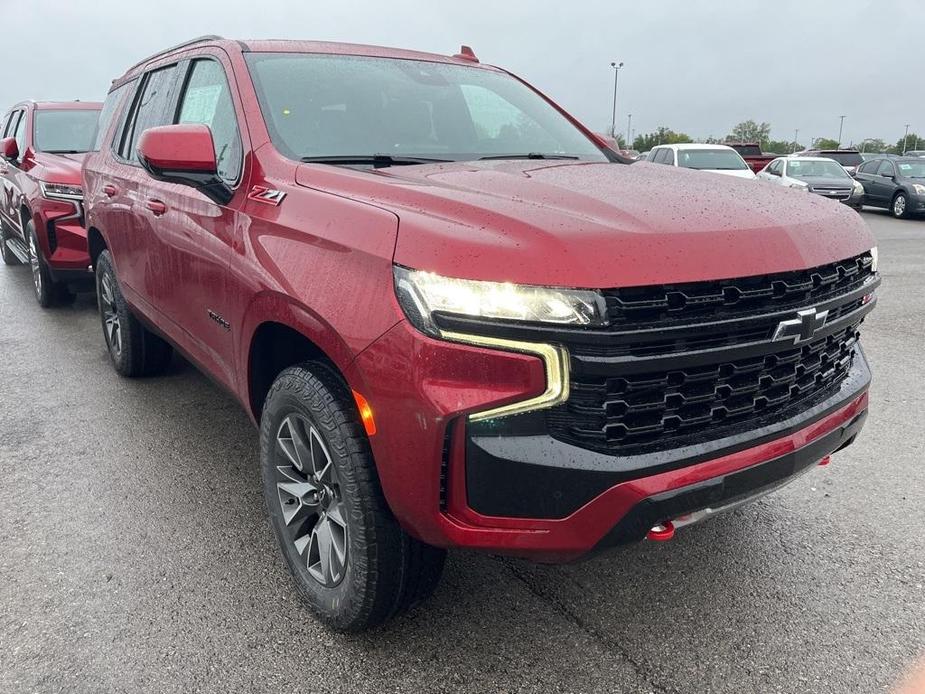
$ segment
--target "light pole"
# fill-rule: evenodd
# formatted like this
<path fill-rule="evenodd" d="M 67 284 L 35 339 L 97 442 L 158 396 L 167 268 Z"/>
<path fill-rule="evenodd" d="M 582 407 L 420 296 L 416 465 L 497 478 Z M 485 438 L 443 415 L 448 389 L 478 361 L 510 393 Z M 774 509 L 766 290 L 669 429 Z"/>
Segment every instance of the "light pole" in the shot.
<path fill-rule="evenodd" d="M 841 146 L 842 135 L 843 129 L 843 125 L 845 117 L 845 115 L 841 115 L 840 118 L 840 123 L 838 141 L 838 147 L 840 150 Z"/>
<path fill-rule="evenodd" d="M 612 122 L 611 131 L 611 137 L 616 138 L 616 119 L 617 91 L 619 70 L 623 67 L 624 63 L 622 62 L 612 62 L 611 66 L 615 71 L 613 98 Z"/>
<path fill-rule="evenodd" d="M 632 145 L 631 134 L 631 126 L 632 116 L 631 112 L 628 116 L 627 134 L 626 147 L 627 149 L 631 149 Z"/>
<path fill-rule="evenodd" d="M 906 124 L 905 127 L 905 132 L 903 142 L 903 150 L 900 154 L 905 156 L 909 128 L 911 124 Z"/>
<path fill-rule="evenodd" d="M 794 140 L 793 142 L 792 153 L 795 153 L 796 149 L 798 145 L 798 139 L 799 129 L 795 129 Z"/>

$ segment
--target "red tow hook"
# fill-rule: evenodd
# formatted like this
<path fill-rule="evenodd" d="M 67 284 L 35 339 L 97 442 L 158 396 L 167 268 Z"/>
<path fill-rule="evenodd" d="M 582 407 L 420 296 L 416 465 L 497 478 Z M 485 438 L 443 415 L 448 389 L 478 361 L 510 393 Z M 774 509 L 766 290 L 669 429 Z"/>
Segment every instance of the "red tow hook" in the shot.
<path fill-rule="evenodd" d="M 828 465 L 831 461 L 831 460 L 830 456 L 826 456 L 820 460 L 818 464 L 820 466 L 824 466 Z"/>
<path fill-rule="evenodd" d="M 665 521 L 665 522 L 654 525 L 649 531 L 646 536 L 647 540 L 658 541 L 667 541 L 673 539 L 675 532 L 675 527 L 671 521 Z"/>

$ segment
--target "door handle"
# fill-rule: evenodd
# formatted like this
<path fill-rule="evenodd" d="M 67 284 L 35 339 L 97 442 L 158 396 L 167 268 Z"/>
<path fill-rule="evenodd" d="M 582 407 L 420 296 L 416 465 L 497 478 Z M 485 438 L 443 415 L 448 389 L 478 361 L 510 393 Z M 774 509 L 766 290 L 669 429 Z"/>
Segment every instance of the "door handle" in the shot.
<path fill-rule="evenodd" d="M 103 191 L 106 196 L 110 198 L 114 197 L 118 192 L 118 188 L 111 184 L 105 184 L 103 187 Z"/>
<path fill-rule="evenodd" d="M 160 216 L 166 213 L 167 209 L 166 204 L 159 200 L 153 199 L 148 199 L 145 204 L 146 208 L 150 211 L 156 216 Z"/>

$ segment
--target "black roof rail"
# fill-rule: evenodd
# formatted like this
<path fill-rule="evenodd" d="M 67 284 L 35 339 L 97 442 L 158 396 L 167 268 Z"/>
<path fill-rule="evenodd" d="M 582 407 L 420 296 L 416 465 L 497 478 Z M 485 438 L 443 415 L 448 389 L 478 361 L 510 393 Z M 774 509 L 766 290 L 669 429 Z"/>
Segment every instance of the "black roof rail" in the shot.
<path fill-rule="evenodd" d="M 218 40 L 223 40 L 222 36 L 209 34 L 193 38 L 157 52 L 133 64 L 126 72 L 130 71 L 160 56 L 165 55 L 173 51 L 202 42 Z"/>

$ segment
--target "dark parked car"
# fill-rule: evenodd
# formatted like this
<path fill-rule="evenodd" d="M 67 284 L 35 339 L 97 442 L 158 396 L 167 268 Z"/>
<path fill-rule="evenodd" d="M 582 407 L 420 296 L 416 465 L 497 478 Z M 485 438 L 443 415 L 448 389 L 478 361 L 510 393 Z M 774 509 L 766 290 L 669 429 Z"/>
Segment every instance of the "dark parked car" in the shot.
<path fill-rule="evenodd" d="M 843 149 L 831 150 L 823 150 L 813 149 L 800 153 L 801 156 L 814 157 L 822 157 L 832 159 L 842 165 L 849 174 L 854 175 L 857 169 L 864 161 L 860 153 L 856 150 Z"/>
<path fill-rule="evenodd" d="M 856 178 L 863 185 L 865 192 L 865 204 L 889 209 L 895 218 L 903 218 L 925 212 L 925 159 L 909 157 L 894 159 L 879 159 L 864 163 L 859 167 Z"/>

